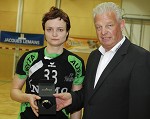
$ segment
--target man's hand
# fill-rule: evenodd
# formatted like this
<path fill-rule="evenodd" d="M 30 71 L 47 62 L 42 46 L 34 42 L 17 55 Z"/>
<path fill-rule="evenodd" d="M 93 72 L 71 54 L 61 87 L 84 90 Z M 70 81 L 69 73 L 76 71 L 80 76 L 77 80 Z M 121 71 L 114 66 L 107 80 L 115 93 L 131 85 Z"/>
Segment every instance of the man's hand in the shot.
<path fill-rule="evenodd" d="M 72 102 L 72 98 L 70 93 L 61 93 L 57 94 L 52 94 L 55 96 L 56 100 L 57 109 L 55 110 L 59 111 L 65 107 L 69 106 Z"/>

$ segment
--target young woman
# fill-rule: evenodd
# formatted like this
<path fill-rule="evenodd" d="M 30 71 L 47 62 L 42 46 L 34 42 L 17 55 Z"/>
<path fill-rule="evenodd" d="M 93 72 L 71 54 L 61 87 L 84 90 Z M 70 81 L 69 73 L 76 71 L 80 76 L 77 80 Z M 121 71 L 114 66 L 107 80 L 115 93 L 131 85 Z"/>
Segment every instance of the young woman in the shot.
<path fill-rule="evenodd" d="M 43 17 L 42 22 L 42 26 L 44 31 L 45 39 L 47 42 L 47 46 L 42 48 L 33 50 L 25 53 L 23 55 L 20 59 L 17 65 L 16 72 L 13 79 L 12 83 L 11 92 L 10 94 L 12 99 L 16 101 L 21 103 L 21 106 L 19 115 L 19 119 L 69 119 L 67 118 L 76 119 L 80 119 L 82 114 L 81 110 L 73 113 L 70 116 L 65 109 L 59 110 L 61 111 L 56 112 L 56 115 L 39 115 L 38 111 L 37 100 L 39 100 L 42 98 L 38 95 L 39 91 L 39 86 L 38 84 L 40 79 L 49 80 L 53 81 L 55 85 L 55 92 L 58 93 L 65 92 L 69 92 L 81 89 L 82 87 L 82 83 L 84 78 L 85 70 L 84 62 L 82 58 L 65 49 L 64 47 L 64 43 L 65 43 L 69 35 L 70 25 L 70 21 L 68 15 L 63 11 L 62 10 L 55 7 L 52 7 L 49 12 L 45 13 Z M 26 83 L 26 88 L 24 93 L 22 89 Z"/>

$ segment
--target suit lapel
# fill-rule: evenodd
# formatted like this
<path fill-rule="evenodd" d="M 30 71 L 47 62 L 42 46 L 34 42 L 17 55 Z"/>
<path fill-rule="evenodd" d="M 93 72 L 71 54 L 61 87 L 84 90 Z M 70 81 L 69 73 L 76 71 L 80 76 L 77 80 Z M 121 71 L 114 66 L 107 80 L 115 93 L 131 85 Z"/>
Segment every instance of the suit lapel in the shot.
<path fill-rule="evenodd" d="M 118 54 L 116 54 L 112 59 L 108 65 L 107 65 L 99 79 L 95 88 L 95 90 L 102 85 L 102 84 L 104 80 L 105 78 L 106 80 L 106 78 L 112 71 L 117 65 L 117 64 L 121 62 L 122 58 L 123 58 L 122 55 Z"/>
<path fill-rule="evenodd" d="M 107 76 L 111 74 L 112 70 L 114 70 L 117 65 L 117 64 L 121 62 L 124 56 L 127 52 L 127 50 L 131 42 L 127 40 L 125 40 L 125 41 L 117 52 L 109 63 L 104 70 L 102 74 L 99 79 L 95 88 L 90 94 L 91 94 L 90 99 L 96 91 L 100 88 L 104 81 L 107 77 Z M 96 76 L 96 73 L 95 74 Z M 95 80 L 95 77 L 94 78 Z M 93 84 L 94 86 L 94 83 Z"/>
<path fill-rule="evenodd" d="M 102 54 L 98 51 L 100 50 L 96 50 L 95 54 L 93 55 L 96 57 L 92 58 L 92 61 L 90 63 L 90 74 L 91 78 L 89 79 L 93 79 L 89 81 L 92 82 L 88 85 L 91 86 L 89 88 L 90 90 L 88 91 L 93 91 L 94 85 L 95 80 L 94 80 L 96 75 L 97 67 L 98 66 L 101 55 Z"/>

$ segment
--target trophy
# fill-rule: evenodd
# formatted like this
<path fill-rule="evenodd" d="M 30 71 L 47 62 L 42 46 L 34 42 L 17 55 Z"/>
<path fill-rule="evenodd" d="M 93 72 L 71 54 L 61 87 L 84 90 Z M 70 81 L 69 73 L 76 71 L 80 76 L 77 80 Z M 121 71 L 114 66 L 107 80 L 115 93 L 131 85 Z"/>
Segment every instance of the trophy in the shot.
<path fill-rule="evenodd" d="M 39 95 L 41 98 L 42 99 L 38 100 L 39 114 L 40 115 L 52 115 L 56 114 L 56 101 L 54 96 L 53 95 L 55 92 L 55 86 L 54 82 L 50 82 L 49 80 L 40 80 L 39 83 Z"/>

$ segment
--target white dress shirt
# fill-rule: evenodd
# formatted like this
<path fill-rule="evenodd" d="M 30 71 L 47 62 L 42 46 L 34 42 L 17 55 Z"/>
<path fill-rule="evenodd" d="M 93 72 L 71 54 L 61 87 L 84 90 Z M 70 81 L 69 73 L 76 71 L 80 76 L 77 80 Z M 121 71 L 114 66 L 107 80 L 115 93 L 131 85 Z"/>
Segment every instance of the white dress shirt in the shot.
<path fill-rule="evenodd" d="M 106 67 L 113 57 L 117 51 L 123 43 L 125 41 L 125 37 L 123 37 L 123 39 L 119 42 L 110 50 L 106 52 L 105 53 L 105 49 L 101 46 L 99 47 L 99 51 L 102 53 L 98 66 L 95 79 L 94 87 L 94 89 L 102 73 Z"/>

